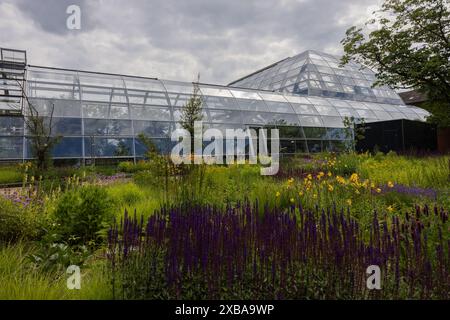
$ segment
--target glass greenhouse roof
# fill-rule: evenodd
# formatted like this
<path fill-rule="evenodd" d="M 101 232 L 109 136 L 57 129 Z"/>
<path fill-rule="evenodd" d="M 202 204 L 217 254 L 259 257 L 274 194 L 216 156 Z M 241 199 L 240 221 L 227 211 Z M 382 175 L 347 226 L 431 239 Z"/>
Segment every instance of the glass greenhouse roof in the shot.
<path fill-rule="evenodd" d="M 74 101 L 63 108 L 64 103 L 60 103 L 54 116 L 75 116 L 87 118 L 96 118 L 127 119 L 178 122 L 183 107 L 189 99 L 194 89 L 193 83 L 182 82 L 116 75 L 112 75 L 35 67 L 29 67 L 28 72 L 28 94 L 39 106 L 42 112 L 49 112 L 48 99 Z M 358 118 L 364 118 L 366 122 L 399 119 L 424 120 L 428 113 L 422 109 L 398 103 L 394 104 L 347 100 L 336 98 L 313 96 L 302 96 L 287 92 L 272 92 L 260 90 L 204 84 L 198 84 L 203 101 L 204 121 L 213 124 L 260 125 L 288 125 L 343 128 L 343 118 L 346 116 Z"/>
<path fill-rule="evenodd" d="M 307 51 L 295 56 L 287 58 L 229 84 L 232 86 L 274 91 L 292 94 L 327 97 L 334 97 L 342 99 L 380 103 L 403 104 L 402 99 L 393 90 L 386 86 L 371 88 L 376 79 L 375 73 L 371 70 L 355 63 L 351 62 L 343 67 L 340 66 L 340 57 L 327 54 L 315 51 Z"/>

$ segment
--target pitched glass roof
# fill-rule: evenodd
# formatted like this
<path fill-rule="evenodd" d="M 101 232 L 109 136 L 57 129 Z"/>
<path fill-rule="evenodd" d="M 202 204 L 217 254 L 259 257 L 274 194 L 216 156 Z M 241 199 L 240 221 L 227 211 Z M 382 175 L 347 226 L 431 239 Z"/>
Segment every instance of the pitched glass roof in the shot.
<path fill-rule="evenodd" d="M 356 101 L 363 101 L 381 103 L 400 104 L 404 104 L 398 94 L 388 87 L 384 86 L 372 88 L 372 86 L 376 80 L 375 73 L 371 70 L 355 63 L 351 62 L 343 67 L 340 66 L 340 57 L 316 51 L 310 50 L 295 56 L 287 58 L 270 66 L 256 72 L 233 82 L 229 85 L 240 87 L 274 91 L 293 94 L 302 95 L 326 97 L 332 97 Z"/>

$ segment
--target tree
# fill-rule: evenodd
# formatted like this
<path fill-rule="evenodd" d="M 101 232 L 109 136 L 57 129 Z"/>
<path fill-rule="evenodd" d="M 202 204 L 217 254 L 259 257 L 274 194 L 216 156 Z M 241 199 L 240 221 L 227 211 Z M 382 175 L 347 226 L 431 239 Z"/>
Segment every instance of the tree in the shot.
<path fill-rule="evenodd" d="M 26 92 L 23 84 L 19 81 L 17 81 L 21 89 L 23 98 L 25 99 L 24 123 L 28 131 L 28 135 L 31 145 L 31 151 L 33 156 L 36 160 L 36 165 L 38 170 L 43 171 L 47 169 L 52 163 L 52 157 L 51 153 L 53 148 L 60 141 L 61 136 L 53 134 L 53 123 L 54 103 L 52 103 L 50 113 L 48 116 L 44 116 L 40 115 L 37 109 L 30 100 Z"/>
<path fill-rule="evenodd" d="M 377 26 L 376 30 L 367 34 L 360 28 L 353 26 L 346 31 L 346 37 L 340 42 L 343 44 L 345 53 L 341 62 L 345 64 L 352 60 L 375 70 L 378 78 L 374 85 L 388 85 L 395 89 L 405 88 L 418 90 L 427 96 L 428 104 L 423 105 L 434 115 L 428 119 L 442 126 L 450 125 L 449 118 L 450 106 L 450 0 L 385 0 L 380 10 L 373 13 L 374 17 L 365 24 L 371 27 Z"/>
<path fill-rule="evenodd" d="M 197 76 L 197 83 L 193 82 L 194 88 L 192 96 L 188 101 L 182 110 L 180 122 L 181 126 L 190 133 L 191 139 L 191 150 L 194 150 L 194 122 L 203 120 L 202 107 L 202 99 L 199 88 L 198 84 L 200 79 L 200 75 Z"/>

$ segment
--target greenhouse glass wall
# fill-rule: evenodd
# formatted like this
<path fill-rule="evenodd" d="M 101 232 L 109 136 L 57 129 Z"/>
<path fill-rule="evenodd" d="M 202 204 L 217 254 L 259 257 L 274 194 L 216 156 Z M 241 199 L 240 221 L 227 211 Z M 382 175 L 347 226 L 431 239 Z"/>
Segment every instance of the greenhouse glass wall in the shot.
<path fill-rule="evenodd" d="M 372 88 L 375 77 L 374 73 L 353 63 L 340 67 L 338 57 L 314 51 L 308 51 L 294 57 L 290 57 L 225 86 L 208 84 L 171 81 L 158 79 L 35 66 L 26 64 L 26 57 L 3 57 L 0 66 L 1 80 L 0 93 L 0 160 L 23 160 L 32 158 L 28 134 L 23 119 L 26 114 L 25 99 L 18 100 L 10 93 L 16 90 L 18 80 L 22 75 L 25 91 L 29 101 L 42 116 L 52 117 L 53 134 L 60 136 L 60 141 L 53 151 L 54 158 L 87 160 L 97 158 L 125 158 L 138 159 L 144 156 L 146 149 L 137 137 L 142 132 L 153 140 L 161 152 L 169 152 L 175 143 L 170 141 L 171 132 L 178 127 L 183 108 L 192 95 L 195 84 L 199 87 L 202 103 L 204 128 L 228 129 L 274 127 L 279 129 L 281 152 L 289 154 L 341 150 L 349 138 L 343 123 L 344 117 L 363 118 L 365 122 L 401 119 L 424 121 L 428 113 L 423 109 L 405 105 L 397 94 L 388 87 Z"/>

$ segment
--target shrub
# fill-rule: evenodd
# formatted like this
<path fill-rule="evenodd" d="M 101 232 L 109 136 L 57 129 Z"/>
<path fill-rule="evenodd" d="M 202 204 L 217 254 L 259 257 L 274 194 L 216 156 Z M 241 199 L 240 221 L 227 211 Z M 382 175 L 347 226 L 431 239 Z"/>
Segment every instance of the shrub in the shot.
<path fill-rule="evenodd" d="M 112 204 L 111 199 L 105 189 L 97 186 L 83 186 L 83 187 L 67 191 L 62 195 L 57 204 L 54 214 L 57 226 L 57 232 L 67 240 L 69 237 L 73 240 L 85 243 L 91 241 L 95 241 L 101 239 L 101 230 L 105 229 L 112 218 Z"/>
<path fill-rule="evenodd" d="M 124 184 L 120 184 L 114 185 L 108 188 L 108 193 L 117 205 L 122 206 L 130 206 L 135 204 L 140 201 L 145 197 L 144 193 L 136 184 L 132 183 L 128 183 Z"/>
<path fill-rule="evenodd" d="M 41 234 L 43 229 L 45 217 L 37 215 L 36 213 L 29 209 L 24 208 L 10 201 L 5 199 L 0 196 L 0 242 L 15 242 L 22 239 L 32 240 L 38 238 Z"/>
<path fill-rule="evenodd" d="M 118 169 L 123 172 L 129 173 L 133 173 L 145 170 L 147 170 L 151 169 L 151 165 L 149 161 L 147 161 L 141 160 L 135 164 L 132 162 L 128 161 L 119 163 L 118 165 Z"/>

